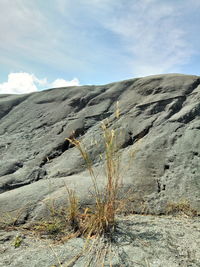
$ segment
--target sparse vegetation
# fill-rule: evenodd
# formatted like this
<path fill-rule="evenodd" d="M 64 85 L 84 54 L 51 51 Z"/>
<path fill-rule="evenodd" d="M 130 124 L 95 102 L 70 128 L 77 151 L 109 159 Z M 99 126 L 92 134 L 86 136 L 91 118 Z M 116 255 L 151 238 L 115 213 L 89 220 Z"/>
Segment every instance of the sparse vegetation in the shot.
<path fill-rule="evenodd" d="M 76 195 L 74 190 L 70 189 L 66 186 L 66 191 L 67 189 L 69 203 L 67 211 L 67 221 L 69 221 L 71 226 L 75 231 L 78 230 L 79 220 L 78 222 L 79 212 L 78 199 Z"/>
<path fill-rule="evenodd" d="M 101 127 L 103 134 L 104 143 L 105 151 L 105 162 L 106 184 L 103 190 L 104 191 L 100 191 L 98 186 L 97 177 L 94 170 L 92 162 L 86 149 L 82 143 L 78 140 L 74 138 L 66 139 L 79 150 L 85 162 L 90 175 L 92 180 L 94 191 L 95 200 L 95 204 L 94 208 L 90 209 L 85 209 L 84 214 L 77 214 L 77 201 L 74 194 L 69 190 L 68 191 L 70 207 L 69 210 L 69 216 L 72 225 L 78 226 L 81 233 L 85 235 L 90 237 L 93 235 L 101 236 L 113 232 L 115 228 L 116 224 L 116 214 L 119 207 L 119 203 L 117 198 L 120 186 L 119 163 L 119 159 L 116 150 L 116 138 L 115 131 L 109 127 L 108 121 L 106 122 L 102 122 Z"/>
<path fill-rule="evenodd" d="M 181 200 L 177 202 L 171 202 L 167 204 L 166 211 L 167 214 L 171 214 L 175 215 L 179 214 L 179 215 L 196 216 L 197 214 L 197 210 L 194 209 L 191 205 L 188 200 L 184 199 Z"/>
<path fill-rule="evenodd" d="M 0 229 L 3 229 L 15 227 L 18 225 L 23 213 L 23 209 L 22 208 L 18 210 L 17 209 L 16 214 L 12 214 L 12 216 L 9 212 L 5 212 L 4 214 L 1 214 L 0 219 Z"/>
<path fill-rule="evenodd" d="M 61 220 L 62 219 L 56 218 L 53 220 L 51 220 L 40 222 L 34 226 L 34 229 L 42 234 L 47 234 L 53 236 L 55 236 L 63 232 L 64 228 L 64 225 Z"/>
<path fill-rule="evenodd" d="M 21 236 L 21 235 L 18 234 L 14 239 L 12 244 L 13 244 L 14 247 L 17 248 L 21 246 L 23 240 Z"/>

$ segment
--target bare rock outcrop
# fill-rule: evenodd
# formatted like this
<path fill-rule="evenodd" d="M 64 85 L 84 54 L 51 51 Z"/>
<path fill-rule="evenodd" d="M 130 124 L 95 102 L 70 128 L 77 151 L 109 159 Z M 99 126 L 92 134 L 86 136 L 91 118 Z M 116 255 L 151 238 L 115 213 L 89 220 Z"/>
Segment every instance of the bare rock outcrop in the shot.
<path fill-rule="evenodd" d="M 76 138 L 80 138 L 86 145 L 97 170 L 101 164 L 99 155 L 102 151 L 102 137 L 100 126 L 102 120 L 108 119 L 118 134 L 118 148 L 122 156 L 122 172 L 124 187 L 131 190 L 134 210 L 138 212 L 145 212 L 153 214 L 164 214 L 169 203 L 173 202 L 188 201 L 193 209 L 200 213 L 200 77 L 196 76 L 173 74 L 168 74 L 128 80 L 100 86 L 84 86 L 53 89 L 24 95 L 0 95 L 0 102 L 0 211 L 1 217 L 8 213 L 19 217 L 20 223 L 44 216 L 44 203 L 49 197 L 55 199 L 60 206 L 66 199 L 65 185 L 75 188 L 82 203 L 91 203 L 91 197 L 88 193 L 91 186 L 91 180 L 85 168 L 84 163 L 77 149 L 71 146 L 65 138 L 69 137 L 73 134 Z M 118 100 L 121 114 L 118 120 L 114 114 Z M 99 184 L 104 178 L 99 175 Z"/>

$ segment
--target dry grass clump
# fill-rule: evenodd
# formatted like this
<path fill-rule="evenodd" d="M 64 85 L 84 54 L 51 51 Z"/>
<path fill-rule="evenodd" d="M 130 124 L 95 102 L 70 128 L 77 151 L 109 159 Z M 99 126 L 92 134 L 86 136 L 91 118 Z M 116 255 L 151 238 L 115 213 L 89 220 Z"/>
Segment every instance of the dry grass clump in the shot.
<path fill-rule="evenodd" d="M 69 222 L 71 226 L 74 230 L 78 230 L 79 226 L 79 219 L 78 221 L 79 215 L 79 210 L 78 199 L 76 195 L 74 190 L 70 189 L 66 186 L 66 191 L 67 189 L 69 203 L 67 211 L 67 217 L 66 217 L 68 222 Z"/>
<path fill-rule="evenodd" d="M 102 122 L 101 127 L 103 134 L 104 143 L 105 151 L 105 167 L 106 183 L 104 189 L 100 192 L 97 180 L 97 176 L 93 168 L 93 164 L 85 147 L 80 141 L 74 138 L 66 138 L 71 144 L 78 148 L 85 162 L 90 175 L 92 180 L 94 190 L 95 204 L 94 208 L 86 208 L 84 214 L 78 214 L 77 204 L 77 200 L 74 194 L 68 189 L 69 203 L 69 218 L 73 226 L 80 231 L 80 233 L 89 237 L 93 235 L 101 236 L 113 232 L 115 228 L 116 224 L 116 214 L 119 207 L 119 203 L 117 198 L 120 186 L 119 163 L 119 159 L 117 155 L 116 148 L 116 138 L 115 131 L 109 128 L 108 123 Z"/>
<path fill-rule="evenodd" d="M 2 213 L 4 214 L 0 214 L 0 230 L 11 230 L 19 226 L 24 219 L 24 215 L 23 214 L 26 207 L 17 209 L 15 213 L 7 212 Z"/>
<path fill-rule="evenodd" d="M 173 214 L 178 215 L 176 214 L 191 216 L 197 216 L 197 210 L 196 210 L 193 208 L 192 207 L 188 200 L 184 199 L 177 202 L 171 202 L 167 204 L 166 211 L 167 214 Z"/>

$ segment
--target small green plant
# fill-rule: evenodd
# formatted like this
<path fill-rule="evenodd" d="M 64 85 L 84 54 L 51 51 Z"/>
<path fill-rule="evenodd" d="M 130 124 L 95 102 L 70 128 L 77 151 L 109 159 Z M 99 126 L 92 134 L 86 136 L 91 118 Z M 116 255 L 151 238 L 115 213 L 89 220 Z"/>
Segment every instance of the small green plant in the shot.
<path fill-rule="evenodd" d="M 58 221 L 54 220 L 56 221 L 48 222 L 44 223 L 44 225 L 45 229 L 48 234 L 55 235 L 61 232 L 62 230 L 62 226 L 61 222 L 57 220 Z"/>
<path fill-rule="evenodd" d="M 31 227 L 31 231 L 33 231 L 40 236 L 48 235 L 50 237 L 57 240 L 61 239 L 61 237 L 65 235 L 66 231 L 66 224 L 62 219 L 58 217 L 58 218 L 55 217 L 54 219 L 50 219 L 47 221 L 41 221 L 37 222 Z"/>
<path fill-rule="evenodd" d="M 13 242 L 13 246 L 16 248 L 20 247 L 22 243 L 23 240 L 21 236 L 19 235 L 18 235 L 14 238 Z"/>

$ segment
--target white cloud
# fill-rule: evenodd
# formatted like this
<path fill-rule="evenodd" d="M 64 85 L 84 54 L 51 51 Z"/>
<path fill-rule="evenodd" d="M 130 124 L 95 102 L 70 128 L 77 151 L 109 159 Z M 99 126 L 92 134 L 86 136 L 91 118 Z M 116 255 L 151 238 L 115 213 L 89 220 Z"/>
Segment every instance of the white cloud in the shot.
<path fill-rule="evenodd" d="M 53 82 L 50 84 L 50 87 L 54 88 L 61 87 L 75 86 L 79 86 L 80 84 L 78 79 L 76 78 L 72 79 L 71 81 L 67 81 L 63 79 L 57 79 Z"/>
<path fill-rule="evenodd" d="M 32 92 L 39 91 L 39 89 L 50 88 L 74 86 L 78 86 L 80 85 L 79 81 L 76 77 L 70 81 L 69 81 L 62 79 L 57 79 L 51 83 L 48 82 L 46 78 L 42 79 L 38 79 L 34 74 L 31 74 L 23 72 L 18 72 L 20 73 L 10 73 L 8 76 L 8 81 L 0 84 L 0 94 L 23 94 Z"/>
<path fill-rule="evenodd" d="M 38 90 L 36 86 L 36 84 L 40 84 L 44 82 L 45 81 L 37 79 L 33 74 L 32 74 L 21 72 L 23 73 L 10 73 L 8 76 L 8 81 L 1 84 L 0 85 L 0 93 L 3 94 L 20 94 L 33 92 Z"/>

